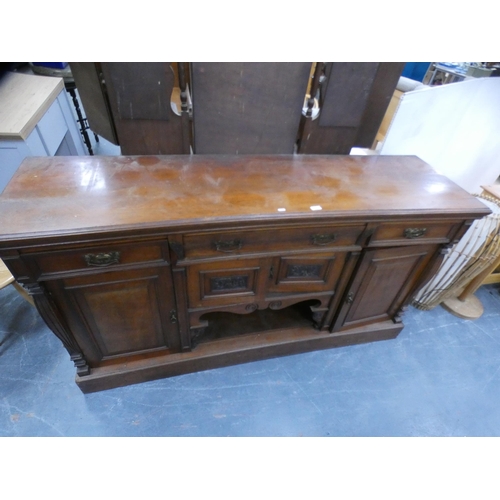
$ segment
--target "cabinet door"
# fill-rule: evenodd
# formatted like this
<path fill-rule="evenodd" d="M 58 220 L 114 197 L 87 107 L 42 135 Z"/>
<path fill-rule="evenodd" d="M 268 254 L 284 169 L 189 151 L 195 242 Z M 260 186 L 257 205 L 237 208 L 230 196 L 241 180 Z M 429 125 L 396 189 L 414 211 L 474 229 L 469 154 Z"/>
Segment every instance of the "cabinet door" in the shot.
<path fill-rule="evenodd" d="M 339 253 L 277 257 L 273 259 L 268 281 L 267 292 L 272 293 L 296 293 L 333 292 L 345 263 L 347 252 L 337 252 Z"/>
<path fill-rule="evenodd" d="M 120 358 L 124 356 L 174 352 L 181 351 L 177 325 L 177 317 L 171 275 L 169 266 L 157 266 L 152 268 L 107 272 L 47 282 L 46 286 L 62 311 L 89 364 L 95 367 L 106 360 Z"/>
<path fill-rule="evenodd" d="M 406 300 L 408 296 L 417 285 L 423 272 L 430 262 L 438 249 L 437 245 L 423 245 L 419 246 L 392 248 L 366 251 L 351 285 L 347 290 L 338 314 L 334 322 L 333 331 L 343 330 L 385 320 L 392 319 Z"/>
<path fill-rule="evenodd" d="M 206 307 L 215 307 L 232 304 L 241 304 L 252 303 L 264 299 L 268 276 L 270 271 L 271 262 L 269 258 L 255 259 L 230 260 L 191 265 L 187 268 L 189 307 L 193 308 Z"/>

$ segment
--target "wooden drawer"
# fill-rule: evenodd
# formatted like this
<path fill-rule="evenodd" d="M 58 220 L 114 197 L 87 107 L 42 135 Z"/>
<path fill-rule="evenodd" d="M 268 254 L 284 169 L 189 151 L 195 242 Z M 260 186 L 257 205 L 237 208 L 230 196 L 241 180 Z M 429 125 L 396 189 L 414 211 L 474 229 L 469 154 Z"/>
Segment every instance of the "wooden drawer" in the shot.
<path fill-rule="evenodd" d="M 423 242 L 427 243 L 432 242 L 438 243 L 441 242 L 446 242 L 450 240 L 450 236 L 456 228 L 456 225 L 449 222 L 433 223 L 426 221 L 408 221 L 410 222 L 387 223 L 380 224 L 377 228 L 369 243 L 369 246 L 378 246 L 392 244 L 417 244 Z"/>
<path fill-rule="evenodd" d="M 221 232 L 193 234 L 184 236 L 184 252 L 187 259 L 222 257 L 232 255 L 242 255 L 265 252 L 282 252 L 306 250 L 311 251 L 316 251 L 327 248 L 346 247 L 355 245 L 358 238 L 364 229 L 365 225 L 355 226 L 314 226 L 298 228 L 289 228 Z"/>
<path fill-rule="evenodd" d="M 142 244 L 112 244 L 82 248 L 75 250 L 61 250 L 35 254 L 27 254 L 23 256 L 24 260 L 32 261 L 42 276 L 84 270 L 113 268 L 119 266 L 125 266 L 137 264 L 157 263 L 167 261 L 167 247 L 166 242 L 153 243 L 149 242 Z"/>

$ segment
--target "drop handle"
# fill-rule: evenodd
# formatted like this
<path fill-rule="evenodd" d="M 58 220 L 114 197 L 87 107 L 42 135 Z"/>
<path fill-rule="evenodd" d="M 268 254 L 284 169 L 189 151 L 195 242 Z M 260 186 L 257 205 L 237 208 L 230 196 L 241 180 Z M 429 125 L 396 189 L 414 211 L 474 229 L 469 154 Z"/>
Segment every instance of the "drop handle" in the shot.
<path fill-rule="evenodd" d="M 243 245 L 243 242 L 239 239 L 233 239 L 235 240 L 223 241 L 218 241 L 214 242 L 215 250 L 218 251 L 226 253 L 230 253 L 241 249 Z"/>
<path fill-rule="evenodd" d="M 345 302 L 348 304 L 352 304 L 354 300 L 354 292 L 350 292 L 347 296 Z"/>
<path fill-rule="evenodd" d="M 315 245 L 320 246 L 324 246 L 333 243 L 336 239 L 335 234 L 316 234 L 311 237 L 312 244 Z"/>
<path fill-rule="evenodd" d="M 105 267 L 114 264 L 118 264 L 120 261 L 120 252 L 114 251 L 110 252 L 106 252 L 95 254 L 85 254 L 84 259 L 88 266 Z"/>
<path fill-rule="evenodd" d="M 408 228 L 404 230 L 403 234 L 405 238 L 409 239 L 413 239 L 421 237 L 425 235 L 427 231 L 427 228 Z"/>

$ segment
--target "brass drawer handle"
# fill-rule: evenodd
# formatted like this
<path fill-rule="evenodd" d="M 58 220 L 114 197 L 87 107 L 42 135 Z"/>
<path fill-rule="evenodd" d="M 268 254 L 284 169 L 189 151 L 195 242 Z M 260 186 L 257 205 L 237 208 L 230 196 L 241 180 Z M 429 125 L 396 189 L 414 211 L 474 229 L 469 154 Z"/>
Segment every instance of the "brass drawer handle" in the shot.
<path fill-rule="evenodd" d="M 322 246 L 327 245 L 334 242 L 336 238 L 334 234 L 317 234 L 312 236 L 312 244 L 315 245 Z"/>
<path fill-rule="evenodd" d="M 237 239 L 233 240 L 223 241 L 218 241 L 214 243 L 216 251 L 218 251 L 226 253 L 230 253 L 241 249 L 243 244 L 241 240 Z"/>
<path fill-rule="evenodd" d="M 403 234 L 405 238 L 412 239 L 418 238 L 426 234 L 427 228 L 408 228 L 404 230 Z"/>
<path fill-rule="evenodd" d="M 120 259 L 120 252 L 113 251 L 111 252 L 102 253 L 96 254 L 85 254 L 84 258 L 88 266 L 105 267 L 114 264 L 118 264 Z"/>

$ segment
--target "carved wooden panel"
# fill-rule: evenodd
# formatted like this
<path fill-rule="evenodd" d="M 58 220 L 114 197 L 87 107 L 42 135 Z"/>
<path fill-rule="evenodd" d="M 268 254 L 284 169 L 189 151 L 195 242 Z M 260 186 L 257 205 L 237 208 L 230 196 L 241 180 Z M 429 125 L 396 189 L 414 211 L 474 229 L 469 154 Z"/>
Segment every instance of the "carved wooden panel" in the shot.
<path fill-rule="evenodd" d="M 313 278 L 320 278 L 321 274 L 322 266 L 315 264 L 298 264 L 294 265 L 289 265 L 287 271 L 286 277 L 293 279 L 302 278 L 306 279 Z"/>
<path fill-rule="evenodd" d="M 210 278 L 210 292 L 214 293 L 227 292 L 231 292 L 244 290 L 248 290 L 248 275 L 233 275 L 225 277 L 214 277 Z"/>
<path fill-rule="evenodd" d="M 228 270 L 200 271 L 200 283 L 201 287 L 200 294 L 201 301 L 211 297 L 246 294 L 255 296 L 257 283 L 256 279 L 259 268 L 237 268 Z"/>

